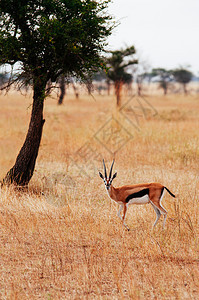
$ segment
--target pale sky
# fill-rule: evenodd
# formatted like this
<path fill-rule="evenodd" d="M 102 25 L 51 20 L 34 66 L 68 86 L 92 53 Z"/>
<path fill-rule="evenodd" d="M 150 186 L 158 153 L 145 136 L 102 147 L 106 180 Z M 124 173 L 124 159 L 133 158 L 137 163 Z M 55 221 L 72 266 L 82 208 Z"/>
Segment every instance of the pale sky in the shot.
<path fill-rule="evenodd" d="M 185 67 L 190 66 L 190 70 L 199 76 L 199 0 L 113 0 L 109 5 L 108 12 L 116 18 L 120 23 L 109 39 L 109 49 L 114 50 L 134 45 L 137 50 L 140 57 L 145 60 L 153 67 L 163 67 L 169 69 L 181 66 Z"/>

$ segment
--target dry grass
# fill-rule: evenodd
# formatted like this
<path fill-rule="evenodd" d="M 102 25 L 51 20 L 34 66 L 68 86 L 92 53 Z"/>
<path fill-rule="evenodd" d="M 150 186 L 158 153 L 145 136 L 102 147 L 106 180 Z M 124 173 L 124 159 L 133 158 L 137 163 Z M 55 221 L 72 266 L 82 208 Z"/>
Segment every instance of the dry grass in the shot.
<path fill-rule="evenodd" d="M 157 115 L 148 105 L 144 111 L 137 110 L 137 102 L 124 110 L 125 117 L 114 111 L 113 97 L 97 96 L 95 100 L 84 95 L 78 102 L 70 95 L 63 107 L 57 107 L 55 99 L 46 99 L 45 114 L 46 121 L 39 155 L 34 176 L 27 190 L 20 191 L 11 187 L 0 190 L 0 299 L 7 299 L 198 299 L 199 295 L 198 277 L 199 279 L 198 241 L 199 179 L 198 175 L 199 163 L 199 115 L 199 102 L 196 96 L 183 97 L 178 95 L 163 97 L 157 95 L 148 99 L 149 103 L 157 110 Z M 151 227 L 155 219 L 155 213 L 150 206 L 131 206 L 127 214 L 127 223 L 132 230 L 128 233 L 121 225 L 116 215 L 117 205 L 110 202 L 104 189 L 103 183 L 97 174 L 97 169 L 102 169 L 100 154 L 109 162 L 113 157 L 96 139 L 95 133 L 113 115 L 118 122 L 111 120 L 109 126 L 117 130 L 111 133 L 124 137 L 126 133 L 125 128 L 133 136 L 116 154 L 116 166 L 119 175 L 115 180 L 115 185 L 148 181 L 159 181 L 179 196 L 175 200 L 166 194 L 163 203 L 169 213 L 166 229 L 162 232 L 161 219 L 153 233 Z M 0 122 L 0 175 L 1 179 L 13 164 L 25 137 L 29 121 L 31 97 L 13 93 L 8 96 L 0 96 L 1 117 Z M 117 139 L 114 143 L 109 136 L 104 138 L 114 150 L 120 145 Z M 133 113 L 132 106 L 136 110 L 137 120 Z M 98 138 L 102 138 L 103 134 L 99 132 Z M 81 173 L 79 167 L 84 168 Z"/>

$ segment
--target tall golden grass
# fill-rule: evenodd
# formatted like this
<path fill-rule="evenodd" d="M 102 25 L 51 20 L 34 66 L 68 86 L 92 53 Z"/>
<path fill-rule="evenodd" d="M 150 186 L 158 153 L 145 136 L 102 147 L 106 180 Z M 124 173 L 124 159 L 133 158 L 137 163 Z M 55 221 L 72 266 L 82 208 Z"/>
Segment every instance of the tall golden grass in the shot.
<path fill-rule="evenodd" d="M 18 190 L 13 187 L 5 187 L 0 190 L 0 299 L 199 299 L 198 222 L 199 198 L 199 179 L 198 175 L 199 165 L 199 102 L 197 96 L 183 96 L 177 95 L 164 97 L 155 95 L 146 99 L 144 111 L 139 108 L 135 98 L 121 113 L 114 110 L 115 101 L 113 96 L 80 97 L 79 101 L 69 94 L 62 107 L 58 107 L 55 98 L 46 99 L 45 108 L 45 123 L 41 145 L 34 175 L 27 190 Z M 114 155 L 107 149 L 115 153 L 115 169 L 119 173 L 113 184 L 118 185 L 157 181 L 165 185 L 177 196 L 175 199 L 166 194 L 162 203 L 168 212 L 166 229 L 162 231 L 162 218 L 153 232 L 151 229 L 155 219 L 155 214 L 151 206 L 131 206 L 128 211 L 126 221 L 131 230 L 127 232 L 116 215 L 118 206 L 109 200 L 102 181 L 96 172 L 102 169 L 101 156 L 110 164 Z M 14 163 L 27 131 L 31 108 L 31 96 L 25 96 L 14 92 L 6 96 L 0 95 L 0 180 Z M 111 139 L 110 131 L 115 136 L 115 140 Z M 123 139 L 122 147 L 118 149 Z"/>

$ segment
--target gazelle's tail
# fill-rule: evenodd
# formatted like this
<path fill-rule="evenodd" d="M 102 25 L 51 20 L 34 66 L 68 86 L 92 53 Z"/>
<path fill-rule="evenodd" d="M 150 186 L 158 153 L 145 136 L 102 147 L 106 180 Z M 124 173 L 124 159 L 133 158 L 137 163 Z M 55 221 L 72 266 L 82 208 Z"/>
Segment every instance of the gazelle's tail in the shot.
<path fill-rule="evenodd" d="M 166 187 L 164 187 L 171 196 L 175 198 L 176 196 Z"/>

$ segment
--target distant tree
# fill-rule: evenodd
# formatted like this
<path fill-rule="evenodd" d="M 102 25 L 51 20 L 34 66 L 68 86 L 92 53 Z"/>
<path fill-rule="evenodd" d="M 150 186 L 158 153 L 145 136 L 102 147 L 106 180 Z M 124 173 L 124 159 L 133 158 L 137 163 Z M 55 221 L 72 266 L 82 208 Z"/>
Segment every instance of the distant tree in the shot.
<path fill-rule="evenodd" d="M 107 77 L 106 82 L 107 87 L 107 91 L 108 97 L 110 95 L 111 85 L 110 79 Z"/>
<path fill-rule="evenodd" d="M 80 99 L 79 98 L 79 93 L 77 85 L 76 86 L 75 81 L 72 77 L 71 82 L 70 80 L 75 96 L 76 100 Z"/>
<path fill-rule="evenodd" d="M 138 59 L 139 63 L 131 66 L 132 73 L 136 83 L 137 87 L 137 92 L 138 96 L 142 96 L 143 92 L 143 83 L 148 81 L 149 83 L 151 77 L 150 76 L 150 72 L 149 74 L 150 67 L 147 61 L 145 60 L 140 56 L 140 58 L 138 55 Z"/>
<path fill-rule="evenodd" d="M 44 122 L 43 113 L 46 86 L 49 81 L 54 82 L 63 74 L 67 77 L 70 76 L 76 76 L 83 79 L 102 65 L 101 52 L 104 48 L 106 39 L 111 33 L 113 26 L 111 19 L 106 12 L 107 6 L 110 1 L 104 0 L 99 2 L 94 0 L 58 0 L 34 0 L 0 0 L 0 64 L 8 64 L 13 65 L 19 61 L 22 68 L 33 87 L 33 102 L 30 122 L 28 131 L 23 145 L 18 155 L 14 165 L 7 174 L 2 183 L 8 184 L 12 183 L 22 186 L 28 184 L 33 174 L 40 144 Z M 16 73 L 13 82 L 17 81 Z"/>
<path fill-rule="evenodd" d="M 191 72 L 186 69 L 183 68 L 180 68 L 173 70 L 172 73 L 176 81 L 180 83 L 181 85 L 182 83 L 184 94 L 187 95 L 187 85 L 191 80 L 193 76 L 192 72 Z"/>
<path fill-rule="evenodd" d="M 2 73 L 0 73 L 0 88 L 4 87 L 7 82 L 8 82 L 8 78 L 6 74 Z"/>
<path fill-rule="evenodd" d="M 148 78 L 148 76 L 149 78 L 148 73 L 140 73 L 142 74 L 137 74 L 136 79 L 137 88 L 137 92 L 138 96 L 142 96 L 143 92 L 143 84 L 144 80 Z"/>
<path fill-rule="evenodd" d="M 66 78 L 65 75 L 61 75 L 58 81 L 59 89 L 60 91 L 58 101 L 58 105 L 62 105 L 63 103 L 64 98 L 66 94 L 66 90 L 69 85 L 71 85 L 73 89 L 75 96 L 76 100 L 80 99 L 79 98 L 79 94 L 77 86 L 76 86 L 74 78 L 70 77 Z M 85 82 L 86 85 L 89 83 Z"/>
<path fill-rule="evenodd" d="M 92 78 L 93 82 L 96 82 L 97 84 L 97 89 L 100 95 L 102 90 L 106 90 L 105 86 L 103 84 L 104 82 L 107 86 L 108 96 L 110 92 L 110 79 L 108 78 L 107 77 L 105 70 L 100 70 L 100 71 L 94 74 Z"/>
<path fill-rule="evenodd" d="M 168 91 L 169 85 L 173 79 L 172 78 L 172 72 L 167 70 L 163 68 L 154 68 L 150 74 L 151 77 L 157 77 L 157 81 L 159 82 L 159 87 L 163 89 L 164 95 L 166 95 Z"/>
<path fill-rule="evenodd" d="M 97 73 L 93 74 L 92 79 L 94 81 L 100 82 L 101 81 L 106 80 L 106 74 L 104 70 L 99 70 Z"/>
<path fill-rule="evenodd" d="M 61 75 L 59 81 L 58 80 L 60 92 L 58 100 L 58 105 L 59 105 L 63 104 L 63 100 L 66 93 L 66 83 L 65 76 L 63 75 Z"/>
<path fill-rule="evenodd" d="M 106 60 L 108 69 L 107 74 L 108 78 L 114 82 L 115 91 L 117 102 L 117 107 L 121 106 L 121 91 L 124 84 L 129 84 L 132 80 L 132 74 L 128 73 L 126 70 L 128 66 L 139 63 L 138 62 L 138 60 L 133 58 L 133 57 L 136 52 L 134 46 L 132 46 L 123 50 L 111 51 L 111 56 Z M 128 57 L 130 57 L 129 61 Z"/>

